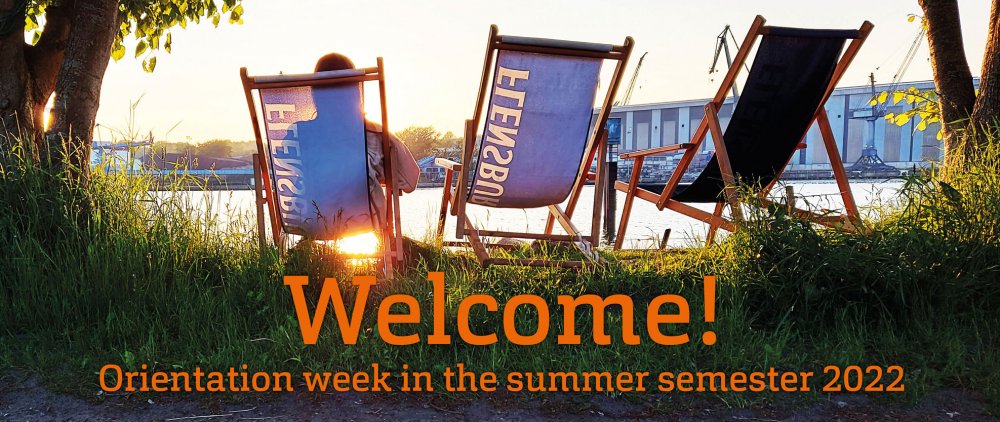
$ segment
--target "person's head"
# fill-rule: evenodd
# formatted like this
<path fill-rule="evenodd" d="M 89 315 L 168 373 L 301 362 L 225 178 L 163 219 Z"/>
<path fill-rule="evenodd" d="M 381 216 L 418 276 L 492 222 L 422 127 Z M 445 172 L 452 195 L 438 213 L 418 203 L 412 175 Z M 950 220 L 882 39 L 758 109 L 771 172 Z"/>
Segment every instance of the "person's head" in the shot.
<path fill-rule="evenodd" d="M 355 67 L 353 62 L 347 57 L 338 53 L 330 53 L 325 55 L 318 60 L 315 67 L 315 72 L 333 71 L 349 69 L 354 69 Z"/>

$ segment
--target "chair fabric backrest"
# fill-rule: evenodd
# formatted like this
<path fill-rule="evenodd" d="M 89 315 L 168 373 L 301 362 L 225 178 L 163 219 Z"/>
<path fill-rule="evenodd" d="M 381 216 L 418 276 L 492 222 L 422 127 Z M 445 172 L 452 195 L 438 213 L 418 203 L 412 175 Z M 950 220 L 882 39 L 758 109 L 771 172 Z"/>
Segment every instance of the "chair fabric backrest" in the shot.
<path fill-rule="evenodd" d="M 858 31 L 816 30 L 789 28 L 775 28 L 763 36 L 745 84 L 724 134 L 724 140 L 735 177 L 741 183 L 757 187 L 766 186 L 778 175 L 791 157 L 812 123 L 815 113 L 821 105 L 847 39 Z M 679 187 L 671 198 L 683 202 L 716 202 L 724 200 L 724 183 L 717 157 L 713 156 L 705 168 L 690 185 Z"/>
<path fill-rule="evenodd" d="M 362 85 L 355 82 L 330 85 L 259 89 L 265 126 L 272 184 L 281 225 L 286 232 L 318 240 L 332 240 L 374 230 L 377 223 L 373 218 L 369 195 L 367 154 Z"/>
<path fill-rule="evenodd" d="M 488 99 L 483 132 L 479 144 L 478 160 L 468 197 L 470 203 L 499 208 L 530 208 L 559 204 L 567 198 L 580 170 L 586 151 L 602 59 L 500 50 L 497 55 L 490 95 Z"/>

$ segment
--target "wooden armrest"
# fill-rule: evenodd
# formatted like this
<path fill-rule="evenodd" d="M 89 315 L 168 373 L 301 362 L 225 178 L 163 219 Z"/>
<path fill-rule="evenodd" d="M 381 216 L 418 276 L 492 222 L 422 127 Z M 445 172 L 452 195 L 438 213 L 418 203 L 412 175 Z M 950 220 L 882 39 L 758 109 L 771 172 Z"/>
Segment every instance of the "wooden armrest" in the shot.
<path fill-rule="evenodd" d="M 672 145 L 649 149 L 629 152 L 620 155 L 620 159 L 632 159 L 638 157 L 670 152 L 677 152 L 683 150 L 685 151 L 695 146 L 695 143 L 681 143 Z"/>
<path fill-rule="evenodd" d="M 442 158 L 435 158 L 435 164 L 440 167 L 455 171 L 460 171 L 462 168 L 462 164 L 448 159 Z"/>

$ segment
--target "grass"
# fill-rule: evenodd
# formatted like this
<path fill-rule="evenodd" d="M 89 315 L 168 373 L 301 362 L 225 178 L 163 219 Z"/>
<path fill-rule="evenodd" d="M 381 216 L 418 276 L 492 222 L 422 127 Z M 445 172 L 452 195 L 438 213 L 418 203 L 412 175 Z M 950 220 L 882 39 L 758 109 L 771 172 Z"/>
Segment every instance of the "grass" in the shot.
<path fill-rule="evenodd" d="M 135 370 L 144 363 L 157 370 L 225 369 L 245 363 L 254 371 L 365 370 L 374 362 L 393 372 L 403 367 L 437 373 L 459 362 L 476 371 L 670 371 L 693 370 L 745 371 L 775 368 L 821 372 L 824 365 L 902 365 L 906 370 L 906 393 L 888 398 L 909 401 L 946 386 L 980 393 L 995 411 L 1000 403 L 1000 323 L 1000 243 L 996 234 L 1000 216 L 1000 147 L 995 142 L 970 164 L 969 171 L 941 183 L 933 176 L 906 180 L 903 205 L 879 214 L 864 235 L 818 229 L 789 218 L 776 209 L 751 213 L 746 227 L 715 248 L 660 252 L 605 252 L 609 265 L 580 271 L 509 267 L 481 267 L 465 255 L 425 244 L 404 274 L 374 286 L 357 345 L 344 346 L 329 315 L 317 345 L 304 346 L 283 275 L 310 275 L 308 295 L 312 310 L 323 277 L 336 277 L 349 302 L 356 292 L 349 279 L 355 270 L 336 257 L 299 247 L 284 257 L 271 248 L 260 250 L 249 215 L 223 224 L 225 213 L 206 215 L 180 191 L 149 195 L 147 180 L 97 174 L 86 189 L 72 186 L 59 176 L 14 160 L 0 169 L 0 303 L 0 367 L 16 367 L 38 373 L 56 389 L 90 396 L 99 389 L 96 372 L 107 362 Z M 547 341 L 535 346 L 517 346 L 504 340 L 487 347 L 470 346 L 457 339 L 456 316 L 460 300 L 472 294 L 490 294 L 502 304 L 517 294 L 538 294 L 551 306 L 552 322 Z M 387 346 L 377 335 L 374 306 L 389 294 L 407 294 L 420 299 L 422 323 L 398 329 L 397 334 L 431 333 L 431 285 L 426 279 L 427 271 L 444 271 L 447 285 L 446 323 L 453 345 Z M 556 296 L 627 294 L 636 304 L 637 347 L 623 344 L 620 329 L 621 312 L 614 308 L 607 314 L 611 346 L 593 345 L 589 312 L 582 312 L 577 322 L 584 344 L 575 347 L 555 344 L 563 322 Z M 692 325 L 684 329 L 695 341 L 681 346 L 659 347 L 645 335 L 645 304 L 659 294 L 681 294 L 691 303 Z M 716 323 L 703 323 L 701 276 L 713 274 L 720 280 Z M 502 316 L 478 307 L 470 318 L 474 332 L 503 332 Z M 748 406 L 772 396 L 725 393 L 716 396 L 726 405 Z M 518 314 L 518 329 L 530 333 L 538 317 L 524 308 Z M 718 332 L 718 343 L 710 347 L 696 341 L 707 328 Z"/>

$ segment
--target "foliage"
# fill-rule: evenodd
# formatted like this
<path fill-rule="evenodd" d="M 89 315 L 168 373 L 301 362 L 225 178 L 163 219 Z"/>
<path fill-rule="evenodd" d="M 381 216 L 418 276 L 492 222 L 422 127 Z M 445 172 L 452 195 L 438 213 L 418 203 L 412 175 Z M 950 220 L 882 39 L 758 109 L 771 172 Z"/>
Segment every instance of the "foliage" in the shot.
<path fill-rule="evenodd" d="M 905 90 L 888 91 L 882 92 L 870 100 L 869 104 L 873 106 L 884 105 L 897 105 L 903 102 L 910 105 L 910 109 L 899 113 L 885 113 L 884 119 L 898 126 L 904 126 L 912 120 L 917 119 L 915 131 L 923 131 L 933 124 L 940 122 L 940 108 L 936 91 L 932 90 L 922 91 L 915 87 L 910 87 Z M 937 135 L 938 140 L 942 139 L 944 128 L 940 126 Z"/>
<path fill-rule="evenodd" d="M 233 150 L 232 142 L 227 140 L 211 140 L 198 144 L 194 149 L 195 153 L 199 155 L 224 158 L 232 156 Z"/>
<path fill-rule="evenodd" d="M 414 158 L 419 159 L 429 156 L 448 157 L 453 157 L 457 156 L 461 149 L 461 143 L 462 139 L 451 132 L 442 134 L 436 130 L 431 126 L 411 126 L 395 133 L 396 135 L 410 151 Z"/>
<path fill-rule="evenodd" d="M 922 91 L 915 87 L 910 87 L 904 90 L 885 91 L 876 95 L 869 101 L 869 105 L 877 107 L 886 107 L 890 105 L 897 105 L 903 102 L 910 105 L 910 109 L 899 113 L 886 113 L 884 117 L 887 121 L 902 127 L 915 118 L 917 122 L 914 131 L 923 131 L 935 123 L 940 123 L 941 112 L 937 92 L 933 90 Z M 925 17 L 912 14 L 908 14 L 907 21 L 912 23 L 919 18 L 922 29 L 921 35 L 928 30 L 928 22 Z M 941 140 L 943 136 L 944 126 L 938 126 L 937 139 Z M 901 77 L 901 73 L 896 77 Z"/>
<path fill-rule="evenodd" d="M 186 142 L 155 141 L 152 146 L 152 150 L 157 154 L 166 153 L 188 154 L 193 152 L 194 144 Z"/>
<path fill-rule="evenodd" d="M 126 55 L 125 41 L 131 36 L 137 42 L 133 53 L 136 58 L 143 57 L 142 68 L 148 72 L 154 71 L 156 64 L 156 51 L 161 49 L 167 53 L 172 51 L 172 38 L 171 29 L 178 27 L 185 28 L 189 22 L 200 23 L 202 19 L 210 20 L 215 27 L 225 18 L 230 24 L 242 24 L 243 9 L 242 0 L 222 0 L 219 6 L 215 0 L 119 0 L 119 11 L 121 23 L 112 48 L 112 57 L 116 62 Z M 31 0 L 28 5 L 25 30 L 33 32 L 33 41 L 37 42 L 43 30 L 39 23 L 39 18 L 43 16 L 47 7 L 60 0 Z"/>
<path fill-rule="evenodd" d="M 152 150 L 159 154 L 163 153 L 190 154 L 194 154 L 220 158 L 232 158 L 250 155 L 257 152 L 255 143 L 243 141 L 235 141 L 224 139 L 213 139 L 196 144 L 188 142 L 180 142 L 158 141 L 153 144 Z"/>

